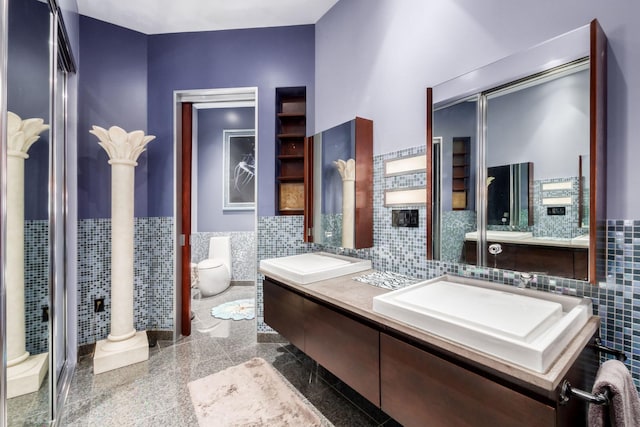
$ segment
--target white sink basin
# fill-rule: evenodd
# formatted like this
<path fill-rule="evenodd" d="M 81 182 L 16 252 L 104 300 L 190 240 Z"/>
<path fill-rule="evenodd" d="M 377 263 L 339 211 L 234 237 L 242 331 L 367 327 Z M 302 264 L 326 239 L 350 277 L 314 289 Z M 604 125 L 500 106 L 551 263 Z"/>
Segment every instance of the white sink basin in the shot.
<path fill-rule="evenodd" d="M 379 313 L 440 336 L 540 373 L 545 373 L 579 330 L 584 326 L 592 315 L 592 305 L 590 299 L 559 295 L 477 280 L 447 276 L 443 276 L 378 296 L 373 298 L 373 310 Z"/>
<path fill-rule="evenodd" d="M 491 241 L 506 242 L 510 241 L 514 241 L 532 238 L 533 234 L 529 232 L 503 231 L 493 230 L 486 230 L 487 241 Z M 478 240 L 478 231 L 470 232 L 465 234 L 465 240 Z"/>
<path fill-rule="evenodd" d="M 321 252 L 316 252 L 284 257 L 266 259 L 260 261 L 260 272 L 266 275 L 272 274 L 302 285 L 355 273 L 371 269 L 371 261 Z"/>

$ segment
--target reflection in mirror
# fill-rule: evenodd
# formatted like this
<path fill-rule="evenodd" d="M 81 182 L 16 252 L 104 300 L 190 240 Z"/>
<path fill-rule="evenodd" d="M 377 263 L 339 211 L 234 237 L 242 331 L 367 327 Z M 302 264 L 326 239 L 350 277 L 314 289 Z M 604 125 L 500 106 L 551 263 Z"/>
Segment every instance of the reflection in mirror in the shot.
<path fill-rule="evenodd" d="M 336 247 L 353 248 L 354 230 L 353 226 L 355 206 L 353 198 L 354 178 L 345 180 L 341 171 L 345 169 L 346 161 L 352 161 L 351 170 L 355 174 L 355 121 L 350 121 L 334 127 L 314 136 L 313 150 L 314 192 L 314 222 L 313 237 L 315 243 Z"/>
<path fill-rule="evenodd" d="M 475 175 L 477 136 L 477 96 L 447 105 L 435 109 L 433 116 L 433 139 L 439 141 L 439 148 L 432 151 L 432 167 L 434 178 L 435 193 L 439 194 L 438 200 L 439 210 L 434 209 L 434 221 L 440 222 L 439 226 L 434 226 L 434 257 L 438 256 L 440 260 L 456 263 L 462 261 L 464 238 L 465 234 L 477 229 L 477 223 L 475 205 L 475 194 L 476 186 Z M 439 237 L 435 237 L 439 230 Z"/>
<path fill-rule="evenodd" d="M 487 222 L 490 229 L 520 230 L 533 225 L 532 199 L 533 167 L 532 163 L 513 164 L 489 167 L 487 174 Z M 492 226 L 502 226 L 502 228 L 490 227 Z"/>
<path fill-rule="evenodd" d="M 50 137 L 49 133 L 50 113 L 50 84 L 49 5 L 36 0 L 9 0 L 7 84 L 7 108 L 9 112 L 7 131 L 8 148 L 7 159 L 7 268 L 6 272 L 7 288 L 6 294 L 7 302 L 7 407 L 9 424 L 21 425 L 28 419 L 30 423 L 42 425 L 49 422 L 49 386 L 47 381 L 49 361 L 49 201 L 48 197 Z"/>
<path fill-rule="evenodd" d="M 533 199 L 538 201 L 529 212 L 522 211 L 516 212 L 509 202 L 515 202 L 518 198 L 506 198 L 501 212 L 493 210 L 492 197 L 500 187 L 491 183 L 488 187 L 488 201 L 487 222 L 489 231 L 506 229 L 494 226 L 508 225 L 511 230 L 532 232 L 534 238 L 553 239 L 570 247 L 570 240 L 588 232 L 582 229 L 578 218 L 579 204 L 579 174 L 575 159 L 589 148 L 589 74 L 588 63 L 582 61 L 576 64 L 560 67 L 488 94 L 486 114 L 486 159 L 489 178 L 499 165 L 503 167 L 504 182 L 509 184 L 511 194 L 515 189 L 513 181 L 512 165 L 526 163 L 535 165 L 535 179 L 532 186 L 535 193 Z M 533 221 L 519 221 L 508 216 L 519 216 L 526 213 Z M 561 203 L 545 203 L 546 199 L 558 201 L 565 200 Z M 569 183 L 566 187 L 558 186 L 561 182 Z M 549 207 L 565 208 L 550 211 Z"/>
<path fill-rule="evenodd" d="M 603 230 L 606 225 L 606 173 L 604 161 L 606 149 L 606 37 L 596 19 L 589 24 L 574 30 L 427 90 L 427 153 L 433 154 L 434 139 L 442 136 L 440 183 L 441 214 L 431 208 L 437 204 L 427 204 L 427 218 L 431 218 L 431 225 L 441 223 L 440 243 L 432 241 L 439 236 L 427 229 L 427 255 L 432 254 L 434 246 L 440 245 L 440 260 L 488 265 L 488 243 L 509 242 L 512 252 L 504 249 L 490 264 L 498 267 L 597 282 L 605 278 L 604 262 L 606 247 Z M 533 184 L 533 202 L 527 210 L 528 223 L 510 224 L 514 213 L 504 207 L 491 221 L 487 221 L 488 193 L 486 183 L 490 167 L 524 163 L 536 164 Z M 454 137 L 470 137 L 470 165 L 478 167 L 468 176 L 476 181 L 476 210 L 453 210 L 463 205 L 464 200 L 449 204 L 447 199 L 453 178 L 447 178 L 447 140 Z M 450 116 L 473 98 L 477 106 L 460 118 L 460 123 L 451 123 Z M 584 170 L 579 170 L 575 159 L 588 152 L 581 164 Z M 432 186 L 427 189 L 430 197 L 439 191 Z M 462 224 L 456 214 L 469 213 Z M 434 170 L 430 177 L 439 176 Z"/>
<path fill-rule="evenodd" d="M 305 230 L 305 241 L 338 248 L 357 249 L 372 247 L 373 240 L 373 121 L 357 117 L 356 118 L 310 137 L 305 141 Z"/>

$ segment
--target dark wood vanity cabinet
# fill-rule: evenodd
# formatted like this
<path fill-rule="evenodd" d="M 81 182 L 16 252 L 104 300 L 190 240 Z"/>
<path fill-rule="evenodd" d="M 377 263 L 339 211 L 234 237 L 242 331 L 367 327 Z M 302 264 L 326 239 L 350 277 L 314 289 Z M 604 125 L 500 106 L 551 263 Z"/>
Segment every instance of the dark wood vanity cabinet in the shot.
<path fill-rule="evenodd" d="M 571 398 L 566 406 L 559 403 L 560 385 L 552 391 L 542 389 L 474 362 L 458 354 L 448 353 L 398 331 L 388 325 L 327 302 L 316 295 L 307 295 L 306 291 L 265 278 L 264 283 L 264 321 L 320 364 L 404 426 L 454 427 L 459 426 L 569 427 L 586 425 L 587 404 L 576 398 Z M 598 360 L 598 352 L 586 345 L 564 376 L 574 387 L 588 390 L 594 381 Z"/>
<path fill-rule="evenodd" d="M 266 279 L 263 283 L 264 321 L 284 337 L 295 346 L 304 351 L 304 318 L 303 305 L 304 297 L 283 288 Z"/>
<path fill-rule="evenodd" d="M 588 280 L 588 252 L 587 248 L 552 246 L 495 242 L 490 242 L 486 244 L 499 243 L 503 251 L 495 257 L 491 255 L 487 255 L 487 266 L 497 268 L 527 272 L 536 272 L 548 275 L 559 276 L 581 280 Z M 470 264 L 476 264 L 477 256 L 477 241 L 464 241 L 464 262 Z"/>
<path fill-rule="evenodd" d="M 379 332 L 334 310 L 314 302 L 265 278 L 263 283 L 264 295 L 264 321 L 297 347 L 378 407 L 380 406 L 379 374 Z"/>
<path fill-rule="evenodd" d="M 330 309 L 306 299 L 304 305 L 305 320 L 304 318 L 305 342 L 304 352 L 351 387 L 377 406 L 380 407 L 379 360 L 379 332 L 372 328 Z"/>
<path fill-rule="evenodd" d="M 380 341 L 381 394 L 381 409 L 405 426 L 495 426 L 554 426 L 556 417 L 555 408 L 533 399 L 473 372 L 467 370 L 436 356 L 381 332 Z"/>

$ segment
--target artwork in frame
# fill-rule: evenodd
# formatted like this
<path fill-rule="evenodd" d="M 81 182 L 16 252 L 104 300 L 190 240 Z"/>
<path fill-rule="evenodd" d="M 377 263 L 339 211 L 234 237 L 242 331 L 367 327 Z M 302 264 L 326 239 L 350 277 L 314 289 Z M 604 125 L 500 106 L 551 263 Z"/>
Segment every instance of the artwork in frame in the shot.
<path fill-rule="evenodd" d="M 251 210 L 255 208 L 255 131 L 251 129 L 234 130 L 223 130 L 223 209 L 226 210 Z"/>

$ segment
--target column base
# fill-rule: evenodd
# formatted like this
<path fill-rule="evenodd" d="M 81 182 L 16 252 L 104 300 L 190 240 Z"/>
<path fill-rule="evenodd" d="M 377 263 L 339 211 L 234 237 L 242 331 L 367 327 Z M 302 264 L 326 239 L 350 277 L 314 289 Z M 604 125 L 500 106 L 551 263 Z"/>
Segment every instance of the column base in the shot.
<path fill-rule="evenodd" d="M 126 340 L 114 342 L 107 339 L 97 341 L 93 359 L 93 370 L 94 374 L 98 374 L 133 364 L 148 360 L 149 356 L 149 352 L 148 341 L 146 331 L 139 331 L 132 337 Z"/>
<path fill-rule="evenodd" d="M 38 391 L 48 370 L 48 352 L 30 356 L 22 362 L 14 366 L 7 368 L 7 397 L 11 398 Z"/>

